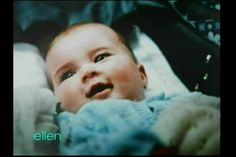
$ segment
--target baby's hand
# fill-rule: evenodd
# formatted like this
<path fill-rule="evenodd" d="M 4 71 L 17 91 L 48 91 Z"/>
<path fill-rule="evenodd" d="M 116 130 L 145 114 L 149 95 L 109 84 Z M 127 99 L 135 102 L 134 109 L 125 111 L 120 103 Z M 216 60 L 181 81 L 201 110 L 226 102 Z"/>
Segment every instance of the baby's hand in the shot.
<path fill-rule="evenodd" d="M 182 97 L 177 97 L 170 100 L 170 103 L 166 109 L 160 114 L 160 118 L 158 119 L 153 127 L 153 130 L 158 137 L 168 146 L 173 146 L 178 148 L 178 154 L 198 155 L 202 154 L 207 155 L 215 154 L 219 154 L 220 144 L 220 110 L 218 109 L 220 101 L 219 98 L 202 95 L 197 95 Z"/>

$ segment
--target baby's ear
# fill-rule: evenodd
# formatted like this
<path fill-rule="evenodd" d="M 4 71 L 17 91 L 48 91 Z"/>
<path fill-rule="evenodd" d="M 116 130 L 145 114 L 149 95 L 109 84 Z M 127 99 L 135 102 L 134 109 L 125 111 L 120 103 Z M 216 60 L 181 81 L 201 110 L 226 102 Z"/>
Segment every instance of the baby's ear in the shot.
<path fill-rule="evenodd" d="M 141 64 L 137 64 L 137 67 L 139 71 L 141 78 L 143 82 L 144 88 L 148 87 L 147 86 L 148 81 L 144 66 Z"/>

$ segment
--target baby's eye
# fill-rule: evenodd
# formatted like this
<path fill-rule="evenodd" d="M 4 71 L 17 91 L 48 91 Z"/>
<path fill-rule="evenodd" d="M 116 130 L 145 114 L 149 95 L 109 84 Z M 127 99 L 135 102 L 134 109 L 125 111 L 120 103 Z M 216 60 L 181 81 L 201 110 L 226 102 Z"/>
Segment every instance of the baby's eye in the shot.
<path fill-rule="evenodd" d="M 67 79 L 75 74 L 75 72 L 71 71 L 67 71 L 63 73 L 60 80 L 61 80 L 61 82 Z"/>
<path fill-rule="evenodd" d="M 94 63 L 95 63 L 99 62 L 103 60 L 107 57 L 111 55 L 108 53 L 103 53 L 98 55 L 94 58 Z"/>

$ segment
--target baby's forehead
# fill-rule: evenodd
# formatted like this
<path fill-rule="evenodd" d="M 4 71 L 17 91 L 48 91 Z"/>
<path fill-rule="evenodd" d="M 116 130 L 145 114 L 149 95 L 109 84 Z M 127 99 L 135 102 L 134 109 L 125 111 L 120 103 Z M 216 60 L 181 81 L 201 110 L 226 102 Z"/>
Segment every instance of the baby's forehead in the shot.
<path fill-rule="evenodd" d="M 85 48 L 90 48 L 94 46 L 98 46 L 99 45 L 104 47 L 109 46 L 113 46 L 118 47 L 116 46 L 121 46 L 123 42 L 122 41 L 118 34 L 112 29 L 108 26 L 101 24 L 94 23 L 91 23 L 87 24 L 78 24 L 70 27 L 63 32 L 54 39 L 49 50 L 52 51 L 56 51 L 60 50 L 61 51 L 65 49 L 71 49 L 81 47 L 81 45 Z"/>
<path fill-rule="evenodd" d="M 107 42 L 112 43 L 117 45 L 117 44 L 121 42 L 122 43 L 121 39 L 118 34 L 117 32 L 116 32 L 108 26 L 101 24 L 94 23 L 90 23 L 88 24 L 78 24 L 70 27 L 56 37 L 52 43 L 49 50 L 54 47 L 54 48 L 59 46 L 60 47 L 66 43 L 70 45 L 75 42 L 78 44 L 78 43 L 87 45 L 88 43 L 85 42 L 89 41 L 89 43 L 93 42 L 104 43 L 102 42 Z"/>
<path fill-rule="evenodd" d="M 117 33 L 118 32 L 116 32 L 108 26 L 102 24 L 92 23 L 88 23 L 90 24 L 85 24 L 74 26 L 68 29 L 68 33 L 67 32 L 66 30 L 65 34 L 72 34 L 73 34 L 77 32 L 79 33 L 83 32 L 93 35 L 92 33 L 89 32 L 95 32 L 100 34 L 98 35 L 107 36 L 111 38 L 114 38 L 119 39 L 119 37 Z"/>

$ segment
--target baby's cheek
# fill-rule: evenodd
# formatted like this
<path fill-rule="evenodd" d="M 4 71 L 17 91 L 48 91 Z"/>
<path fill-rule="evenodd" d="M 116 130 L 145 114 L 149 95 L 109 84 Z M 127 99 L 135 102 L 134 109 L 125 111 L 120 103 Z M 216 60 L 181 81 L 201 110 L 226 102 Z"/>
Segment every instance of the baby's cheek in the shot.
<path fill-rule="evenodd" d="M 110 75 L 112 79 L 113 82 L 117 84 L 121 87 L 127 90 L 127 88 L 133 88 L 132 85 L 133 84 L 137 83 L 136 82 L 135 80 L 139 79 L 139 75 L 138 75 L 136 67 L 133 63 L 126 61 L 122 62 L 120 62 L 120 63 L 113 67 L 111 67 L 110 71 Z"/>
<path fill-rule="evenodd" d="M 73 100 L 73 95 L 74 95 L 72 91 L 71 93 L 71 90 L 66 87 L 62 86 L 60 87 L 59 87 L 56 93 L 56 95 L 59 100 L 62 104 L 62 106 L 64 109 L 71 108 L 72 106 L 71 100 L 72 102 Z"/>
<path fill-rule="evenodd" d="M 119 82 L 129 82 L 130 80 L 131 74 L 132 76 L 132 71 L 131 71 L 129 66 L 126 65 L 128 64 L 123 63 L 119 63 L 119 65 L 114 66 L 110 66 L 110 76 L 112 76 L 113 80 L 115 80 Z"/>
<path fill-rule="evenodd" d="M 65 85 L 65 87 L 61 88 L 59 94 L 58 94 L 62 104 L 62 108 L 65 110 L 72 112 L 77 112 L 80 107 L 88 101 L 84 96 L 84 91 L 82 89 L 78 88 L 78 84 L 77 86 L 76 82 L 72 82 L 74 83 L 70 83 L 70 85 Z"/>

